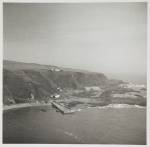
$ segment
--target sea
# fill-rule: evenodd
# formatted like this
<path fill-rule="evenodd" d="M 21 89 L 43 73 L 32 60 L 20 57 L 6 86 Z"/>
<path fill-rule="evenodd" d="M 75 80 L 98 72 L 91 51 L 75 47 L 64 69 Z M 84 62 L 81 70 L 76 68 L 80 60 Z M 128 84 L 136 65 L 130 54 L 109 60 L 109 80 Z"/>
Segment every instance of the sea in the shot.
<path fill-rule="evenodd" d="M 66 114 L 64 115 L 51 106 L 45 106 L 31 107 L 5 111 L 3 113 L 3 143 L 6 144 L 22 143 L 25 144 L 29 143 L 32 144 L 91 144 L 111 144 L 146 145 L 146 107 L 131 106 L 123 105 L 118 105 L 114 106 L 111 105 L 106 107 L 94 107 L 81 110 L 76 112 L 72 114 Z"/>

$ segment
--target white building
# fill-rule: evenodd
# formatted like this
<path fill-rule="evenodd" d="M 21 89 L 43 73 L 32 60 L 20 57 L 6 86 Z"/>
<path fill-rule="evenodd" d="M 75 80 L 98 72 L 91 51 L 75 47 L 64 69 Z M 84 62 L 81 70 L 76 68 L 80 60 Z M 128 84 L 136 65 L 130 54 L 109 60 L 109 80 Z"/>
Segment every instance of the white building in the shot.
<path fill-rule="evenodd" d="M 53 71 L 58 72 L 62 70 L 58 68 L 57 68 L 51 68 L 50 71 Z"/>
<path fill-rule="evenodd" d="M 61 96 L 58 94 L 54 94 L 49 97 L 53 98 L 59 98 Z"/>

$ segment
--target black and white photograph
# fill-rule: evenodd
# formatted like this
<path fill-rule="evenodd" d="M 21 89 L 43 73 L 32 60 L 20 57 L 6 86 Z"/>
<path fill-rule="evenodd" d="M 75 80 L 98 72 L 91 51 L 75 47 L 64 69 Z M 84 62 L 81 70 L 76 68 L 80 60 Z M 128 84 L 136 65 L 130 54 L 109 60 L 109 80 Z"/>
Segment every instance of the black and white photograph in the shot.
<path fill-rule="evenodd" d="M 80 2 L 72 3 L 66 2 L 36 3 L 3 2 L 3 36 L 2 99 L 2 144 L 88 144 L 111 145 L 147 145 L 147 46 L 147 2 Z"/>

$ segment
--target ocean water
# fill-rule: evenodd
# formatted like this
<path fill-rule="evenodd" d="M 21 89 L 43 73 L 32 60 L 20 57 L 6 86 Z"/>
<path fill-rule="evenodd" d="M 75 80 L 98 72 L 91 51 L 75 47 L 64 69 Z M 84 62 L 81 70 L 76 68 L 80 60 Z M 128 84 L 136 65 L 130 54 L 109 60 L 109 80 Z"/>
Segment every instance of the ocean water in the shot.
<path fill-rule="evenodd" d="M 41 111 L 42 107 L 35 107 L 33 108 L 25 108 L 14 110 L 4 112 L 3 117 L 3 143 L 50 143 L 59 144 L 63 143 L 69 144 L 67 143 L 76 144 L 78 143 L 85 144 L 83 143 L 90 144 L 146 144 L 146 108 L 131 107 L 127 108 L 119 107 L 118 108 L 112 107 L 107 107 L 102 109 L 98 108 L 93 108 L 85 109 L 81 111 L 71 114 L 64 115 L 58 112 L 54 108 L 46 107 L 46 111 Z"/>

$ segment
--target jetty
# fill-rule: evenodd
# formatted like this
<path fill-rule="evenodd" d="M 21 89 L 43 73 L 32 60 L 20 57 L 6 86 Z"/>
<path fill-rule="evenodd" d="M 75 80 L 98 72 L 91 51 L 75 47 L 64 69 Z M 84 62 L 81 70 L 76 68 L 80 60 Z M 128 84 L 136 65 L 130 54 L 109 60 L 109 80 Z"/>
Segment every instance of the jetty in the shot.
<path fill-rule="evenodd" d="M 58 109 L 61 113 L 66 114 L 74 113 L 74 111 L 69 108 L 67 108 L 67 107 L 57 103 L 58 102 L 52 102 L 52 106 L 53 106 Z"/>

